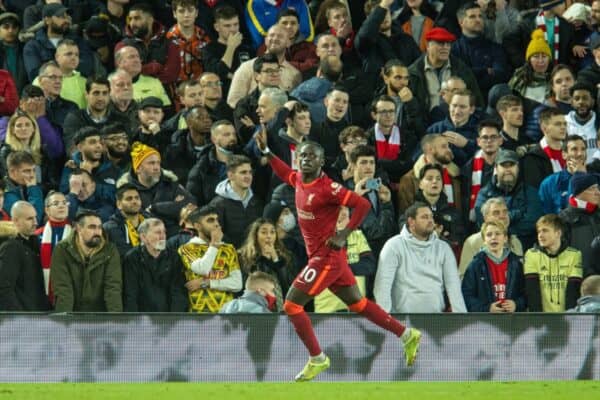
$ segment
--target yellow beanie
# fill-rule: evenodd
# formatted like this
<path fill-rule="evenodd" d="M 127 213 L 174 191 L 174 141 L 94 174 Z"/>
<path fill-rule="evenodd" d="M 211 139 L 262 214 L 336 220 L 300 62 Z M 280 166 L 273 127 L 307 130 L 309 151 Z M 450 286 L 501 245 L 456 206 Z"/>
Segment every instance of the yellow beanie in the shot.
<path fill-rule="evenodd" d="M 160 153 L 155 149 L 140 142 L 134 142 L 132 146 L 131 154 L 132 162 L 132 166 L 135 173 L 138 168 L 145 159 L 151 155 L 156 154 L 160 159 Z"/>
<path fill-rule="evenodd" d="M 550 48 L 545 38 L 544 32 L 540 29 L 537 29 L 532 32 L 531 37 L 532 39 L 529 44 L 526 51 L 526 60 L 529 61 L 530 57 L 537 53 L 541 53 L 545 54 L 552 59 L 552 53 Z"/>

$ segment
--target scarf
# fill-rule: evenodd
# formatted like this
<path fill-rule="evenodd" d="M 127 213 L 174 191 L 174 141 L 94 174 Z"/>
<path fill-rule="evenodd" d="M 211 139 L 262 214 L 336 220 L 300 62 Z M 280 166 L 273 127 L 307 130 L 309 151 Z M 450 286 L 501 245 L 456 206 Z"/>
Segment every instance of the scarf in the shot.
<path fill-rule="evenodd" d="M 136 247 L 139 246 L 139 235 L 137 229 L 129 219 L 126 219 L 125 222 L 126 223 L 127 237 L 129 239 L 129 243 L 132 247 Z M 144 217 L 140 214 L 138 216 L 138 227 L 140 223 L 144 221 Z"/>
<path fill-rule="evenodd" d="M 483 157 L 483 153 L 480 149 L 475 155 L 473 160 L 472 167 L 472 175 L 471 190 L 469 208 L 469 219 L 471 222 L 475 222 L 475 212 L 474 208 L 476 201 L 477 196 L 481 188 L 481 184 L 483 172 L 485 161 Z"/>
<path fill-rule="evenodd" d="M 555 150 L 550 148 L 545 137 L 543 137 L 540 142 L 540 145 L 543 151 L 547 156 L 550 160 L 552 167 L 554 173 L 562 171 L 565 167 L 566 163 L 563 158 L 561 150 Z"/>
<path fill-rule="evenodd" d="M 444 193 L 445 193 L 447 197 L 447 201 L 450 206 L 454 206 L 454 196 L 453 192 L 452 179 L 447 169 L 443 167 L 443 177 Z"/>
<path fill-rule="evenodd" d="M 554 50 L 553 55 L 554 55 L 553 59 L 555 65 L 558 64 L 559 50 L 559 30 L 560 20 L 556 17 L 554 17 L 554 30 L 553 34 L 554 38 Z M 540 29 L 544 32 L 547 42 L 550 43 L 549 36 L 545 22 L 543 9 L 536 17 L 536 27 Z"/>
<path fill-rule="evenodd" d="M 40 261 L 43 271 L 45 290 L 51 301 L 53 300 L 53 294 L 49 282 L 50 270 L 52 251 L 58 242 L 67 238 L 71 231 L 71 227 L 68 221 L 59 222 L 55 221 L 48 221 L 45 225 L 41 234 L 40 257 Z M 59 240 L 55 240 L 53 232 L 53 228 L 63 228 L 62 234 Z"/>
<path fill-rule="evenodd" d="M 380 129 L 378 123 L 376 123 L 375 126 L 376 150 L 378 159 L 387 160 L 396 160 L 401 150 L 400 134 L 400 130 L 398 126 L 394 125 L 391 133 L 387 139 Z"/>
<path fill-rule="evenodd" d="M 571 194 L 568 201 L 571 206 L 578 209 L 582 209 L 585 210 L 586 214 L 591 214 L 595 212 L 597 208 L 597 205 L 592 204 L 586 201 L 579 199 L 572 195 Z"/>

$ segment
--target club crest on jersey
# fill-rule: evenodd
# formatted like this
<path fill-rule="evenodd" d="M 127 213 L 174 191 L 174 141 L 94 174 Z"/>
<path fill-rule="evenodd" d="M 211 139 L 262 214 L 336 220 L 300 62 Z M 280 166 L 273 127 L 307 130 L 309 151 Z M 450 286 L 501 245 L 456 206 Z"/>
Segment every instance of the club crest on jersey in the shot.
<path fill-rule="evenodd" d="M 335 195 L 340 191 L 342 187 L 339 183 L 335 182 L 332 182 L 331 185 L 331 189 L 332 187 L 333 191 L 332 193 Z"/>
<path fill-rule="evenodd" d="M 312 199 L 313 199 L 315 195 L 314 193 L 310 193 L 308 196 L 307 200 L 306 205 L 311 205 L 312 203 Z"/>

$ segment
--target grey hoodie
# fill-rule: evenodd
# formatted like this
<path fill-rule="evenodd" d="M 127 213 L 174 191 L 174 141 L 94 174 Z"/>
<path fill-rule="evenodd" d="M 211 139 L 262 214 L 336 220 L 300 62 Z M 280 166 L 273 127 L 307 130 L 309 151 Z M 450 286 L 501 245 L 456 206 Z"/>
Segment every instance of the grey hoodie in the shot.
<path fill-rule="evenodd" d="M 253 291 L 245 290 L 244 294 L 239 298 L 233 300 L 225 304 L 219 312 L 220 313 L 228 314 L 237 313 L 271 313 L 267 306 L 267 302 L 265 298 L 258 293 Z"/>
<path fill-rule="evenodd" d="M 242 199 L 233 189 L 229 181 L 229 179 L 225 179 L 218 184 L 215 190 L 216 194 L 228 199 L 241 202 L 246 209 L 248 205 L 253 196 L 253 193 L 251 188 L 248 189 L 248 193 L 245 199 Z"/>
<path fill-rule="evenodd" d="M 455 257 L 449 245 L 441 239 L 434 233 L 425 241 L 419 240 L 410 233 L 405 225 L 400 234 L 393 237 L 386 242 L 380 254 L 374 289 L 374 294 L 376 301 L 385 311 L 395 313 L 431 313 L 442 312 L 445 308 L 444 289 L 447 293 L 453 312 L 467 312 L 462 294 L 460 280 Z"/>

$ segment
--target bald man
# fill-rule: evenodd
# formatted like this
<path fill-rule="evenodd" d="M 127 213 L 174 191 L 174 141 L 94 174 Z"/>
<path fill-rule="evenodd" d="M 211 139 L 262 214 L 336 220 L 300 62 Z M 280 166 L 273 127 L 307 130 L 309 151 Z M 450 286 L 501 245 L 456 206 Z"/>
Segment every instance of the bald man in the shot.
<path fill-rule="evenodd" d="M 11 208 L 12 222 L 3 222 L 0 229 L 0 311 L 30 311 L 41 312 L 50 310 L 51 306 L 45 292 L 44 281 L 39 252 L 39 242 L 35 232 L 37 225 L 37 214 L 35 209 L 30 203 L 23 201 L 16 201 Z"/>

